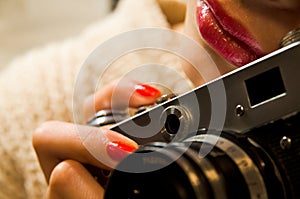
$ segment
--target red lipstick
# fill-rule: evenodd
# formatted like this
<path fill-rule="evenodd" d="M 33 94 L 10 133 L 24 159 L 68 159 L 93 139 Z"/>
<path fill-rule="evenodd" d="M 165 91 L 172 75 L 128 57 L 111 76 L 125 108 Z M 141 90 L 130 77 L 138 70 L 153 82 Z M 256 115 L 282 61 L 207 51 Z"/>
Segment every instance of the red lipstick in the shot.
<path fill-rule="evenodd" d="M 199 0 L 197 4 L 196 15 L 199 31 L 205 41 L 217 52 L 229 62 L 237 66 L 242 66 L 264 55 L 263 54 L 258 44 L 255 40 L 249 33 L 242 25 L 235 21 L 225 13 L 221 7 L 213 0 L 206 0 L 208 1 Z"/>

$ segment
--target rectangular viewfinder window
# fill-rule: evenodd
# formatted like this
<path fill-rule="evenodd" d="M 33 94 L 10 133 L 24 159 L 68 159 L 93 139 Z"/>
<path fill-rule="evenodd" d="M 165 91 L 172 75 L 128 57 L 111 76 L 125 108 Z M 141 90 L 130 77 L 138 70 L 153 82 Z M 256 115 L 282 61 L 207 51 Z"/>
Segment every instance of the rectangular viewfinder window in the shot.
<path fill-rule="evenodd" d="M 250 105 L 253 107 L 260 105 L 274 99 L 285 95 L 286 91 L 281 74 L 279 67 L 277 67 L 272 69 L 255 76 L 247 80 L 245 80 L 246 87 L 248 94 Z"/>

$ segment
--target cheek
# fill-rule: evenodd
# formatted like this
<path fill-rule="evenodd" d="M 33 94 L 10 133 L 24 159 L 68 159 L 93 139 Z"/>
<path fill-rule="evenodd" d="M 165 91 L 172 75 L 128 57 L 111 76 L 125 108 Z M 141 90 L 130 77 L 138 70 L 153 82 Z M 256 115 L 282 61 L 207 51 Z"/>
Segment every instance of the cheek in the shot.
<path fill-rule="evenodd" d="M 300 9 L 300 1 L 298 0 L 270 0 L 267 2 L 275 7 L 283 9 L 294 10 Z"/>
<path fill-rule="evenodd" d="M 299 14 L 295 15 L 289 15 L 288 13 L 282 12 L 277 12 L 277 17 L 274 16 L 276 15 L 274 12 L 273 16 L 263 15 L 264 16 L 260 15 L 262 17 L 253 16 L 251 21 L 249 23 L 245 24 L 249 30 L 249 31 L 259 43 L 264 53 L 269 53 L 279 48 L 280 47 L 280 43 L 283 37 L 290 31 L 298 27 L 300 27 L 300 16 Z M 293 18 L 296 17 L 297 15 L 297 18 Z"/>
<path fill-rule="evenodd" d="M 245 27 L 258 43 L 265 54 L 269 53 L 279 48 L 280 42 L 284 35 L 293 29 L 300 27 L 300 9 L 296 10 L 295 6 L 290 10 L 285 8 L 289 2 L 291 5 L 296 2 L 300 4 L 299 0 L 259 0 L 238 1 L 228 0 L 217 0 L 226 13 L 227 13 L 235 20 Z"/>

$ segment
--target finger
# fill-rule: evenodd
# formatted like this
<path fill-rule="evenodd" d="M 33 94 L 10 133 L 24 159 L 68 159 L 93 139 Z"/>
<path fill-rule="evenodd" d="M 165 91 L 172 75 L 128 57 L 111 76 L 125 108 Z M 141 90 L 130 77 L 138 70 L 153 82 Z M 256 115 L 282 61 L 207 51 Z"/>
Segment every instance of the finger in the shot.
<path fill-rule="evenodd" d="M 94 94 L 88 97 L 84 104 L 84 116 L 86 120 L 91 118 L 97 111 L 105 109 L 123 109 L 129 107 L 138 107 L 144 105 L 153 104 L 156 100 L 161 94 L 159 90 L 153 87 L 146 84 L 141 84 L 137 82 L 127 79 L 123 79 L 121 80 L 115 81 L 105 86 L 99 90 Z"/>
<path fill-rule="evenodd" d="M 35 149 L 47 181 L 48 181 L 52 171 L 58 163 L 64 160 L 71 159 L 79 162 L 93 165 L 105 169 L 114 168 L 117 163 L 127 155 L 139 147 L 135 142 L 124 136 L 108 129 L 77 125 L 68 123 L 58 122 L 47 122 L 40 126 L 35 132 L 33 136 L 33 145 Z"/>
<path fill-rule="evenodd" d="M 79 199 L 84 198 L 95 199 L 99 199 L 103 198 L 104 194 L 104 190 L 97 182 L 80 163 L 72 160 L 67 160 L 58 164 L 54 169 L 51 175 L 49 184 L 46 196 L 47 199 L 74 199 L 78 198 Z"/>

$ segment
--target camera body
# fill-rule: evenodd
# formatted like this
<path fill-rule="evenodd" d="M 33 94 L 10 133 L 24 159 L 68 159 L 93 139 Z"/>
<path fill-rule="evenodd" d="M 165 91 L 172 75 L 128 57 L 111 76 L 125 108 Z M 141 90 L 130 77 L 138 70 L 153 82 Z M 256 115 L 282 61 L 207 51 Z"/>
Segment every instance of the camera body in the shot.
<path fill-rule="evenodd" d="M 123 160 L 113 172 L 109 180 L 105 198 L 250 198 L 300 198 L 300 102 L 300 85 L 298 81 L 300 74 L 300 42 L 295 42 L 262 58 L 180 96 L 176 97 L 114 125 L 111 129 L 126 135 L 141 145 L 140 149 Z"/>

